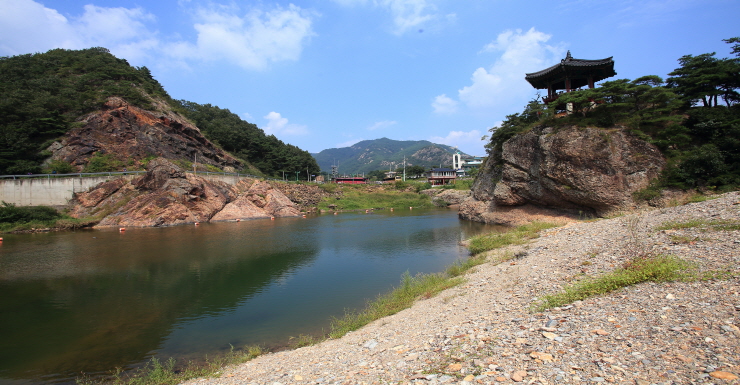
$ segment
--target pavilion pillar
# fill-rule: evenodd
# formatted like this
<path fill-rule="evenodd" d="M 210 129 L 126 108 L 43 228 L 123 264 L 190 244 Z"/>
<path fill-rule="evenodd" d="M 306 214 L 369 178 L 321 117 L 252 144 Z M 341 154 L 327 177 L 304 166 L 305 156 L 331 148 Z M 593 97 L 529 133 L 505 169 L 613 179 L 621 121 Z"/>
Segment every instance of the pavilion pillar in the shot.
<path fill-rule="evenodd" d="M 571 79 L 568 77 L 566 77 L 565 80 L 565 84 L 566 92 L 571 92 Z"/>
<path fill-rule="evenodd" d="M 588 79 L 588 84 L 590 89 L 594 88 L 594 86 L 593 75 L 589 74 Z"/>

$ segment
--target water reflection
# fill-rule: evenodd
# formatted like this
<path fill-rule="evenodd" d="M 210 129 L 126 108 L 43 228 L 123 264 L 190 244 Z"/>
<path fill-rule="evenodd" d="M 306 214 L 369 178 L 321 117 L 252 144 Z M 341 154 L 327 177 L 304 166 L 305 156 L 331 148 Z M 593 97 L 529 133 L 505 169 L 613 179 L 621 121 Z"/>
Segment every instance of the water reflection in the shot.
<path fill-rule="evenodd" d="M 329 215 L 305 219 L 209 224 L 158 229 L 129 229 L 124 233 L 112 230 L 5 236 L 0 252 L 0 384 L 22 379 L 35 383 L 70 380 L 81 372 L 94 373 L 138 364 L 153 356 L 199 359 L 211 352 L 249 344 L 271 345 L 300 334 L 319 333 L 328 327 L 330 316 L 340 316 L 345 308 L 361 307 L 365 301 L 397 284 L 402 272 L 437 272 L 466 253 L 457 243 L 483 227 L 459 221 L 454 213 L 443 209 L 411 212 Z"/>

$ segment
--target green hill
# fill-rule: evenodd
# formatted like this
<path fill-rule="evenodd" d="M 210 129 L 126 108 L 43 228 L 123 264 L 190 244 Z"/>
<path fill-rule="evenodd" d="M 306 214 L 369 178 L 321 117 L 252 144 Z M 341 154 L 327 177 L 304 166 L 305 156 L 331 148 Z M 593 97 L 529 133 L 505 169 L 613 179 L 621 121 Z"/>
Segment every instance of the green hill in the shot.
<path fill-rule="evenodd" d="M 279 171 L 307 170 L 319 172 L 318 166 L 309 153 L 266 134 L 255 125 L 242 120 L 235 114 L 215 106 L 173 100 L 146 67 L 132 67 L 126 60 L 117 58 L 104 48 L 97 47 L 81 50 L 54 49 L 47 52 L 0 58 L 0 89 L 4 90 L 0 102 L 0 174 L 22 174 L 56 170 L 60 172 L 73 171 L 72 165 L 58 161 L 50 166 L 48 162 L 52 153 L 48 149 L 50 145 L 68 136 L 71 130 L 85 126 L 80 117 L 101 110 L 109 97 L 120 97 L 133 106 L 158 113 L 176 113 L 195 123 L 205 138 L 249 164 L 257 165 L 262 172 L 268 175 L 277 175 Z M 130 166 L 132 159 L 113 159 L 106 164 L 112 168 Z M 100 151 L 98 155 L 115 158 L 116 154 Z M 140 165 L 142 160 L 137 158 L 133 164 Z"/>
<path fill-rule="evenodd" d="M 421 166 L 426 168 L 452 165 L 452 154 L 458 150 L 447 145 L 437 144 L 425 140 L 417 141 L 399 141 L 386 138 L 381 139 L 361 141 L 349 147 L 327 149 L 313 155 L 322 171 L 330 172 L 334 164 L 338 165 L 338 172 L 344 175 L 366 173 L 376 170 L 384 170 L 395 169 L 403 166 L 404 156 L 406 160 L 406 166 Z"/>

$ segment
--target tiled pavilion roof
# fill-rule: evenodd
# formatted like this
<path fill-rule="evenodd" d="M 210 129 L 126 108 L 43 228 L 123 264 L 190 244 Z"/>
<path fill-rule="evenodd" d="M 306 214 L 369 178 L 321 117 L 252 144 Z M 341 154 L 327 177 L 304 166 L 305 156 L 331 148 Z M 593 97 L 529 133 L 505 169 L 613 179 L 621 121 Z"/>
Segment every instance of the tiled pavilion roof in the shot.
<path fill-rule="evenodd" d="M 578 59 L 572 57 L 569 50 L 566 57 L 559 63 L 540 71 L 526 74 L 525 78 L 535 89 L 547 89 L 549 85 L 553 85 L 553 89 L 565 89 L 565 79 L 570 77 L 572 89 L 583 87 L 589 84 L 589 75 L 594 83 L 610 77 L 615 76 L 613 57 L 598 60 Z"/>

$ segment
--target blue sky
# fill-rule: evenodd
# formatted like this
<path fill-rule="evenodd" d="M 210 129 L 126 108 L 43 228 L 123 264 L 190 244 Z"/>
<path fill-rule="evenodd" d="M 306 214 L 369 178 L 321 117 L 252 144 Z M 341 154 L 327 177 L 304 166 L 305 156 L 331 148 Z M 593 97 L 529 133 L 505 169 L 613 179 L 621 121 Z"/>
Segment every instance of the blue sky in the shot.
<path fill-rule="evenodd" d="M 101 45 L 135 66 L 147 66 L 172 97 L 226 108 L 284 141 L 312 152 L 350 145 L 364 139 L 428 140 L 455 146 L 473 155 L 484 155 L 482 136 L 512 113 L 518 112 L 537 93 L 524 79 L 524 74 L 554 65 L 570 50 L 575 58 L 596 59 L 614 56 L 617 78 L 635 78 L 645 75 L 668 76 L 682 55 L 717 51 L 719 57 L 729 56 L 729 46 L 720 40 L 740 35 L 740 0 L 641 0 L 637 1 L 565 0 L 302 0 L 292 1 L 162 0 L 0 0 L 0 55 L 5 56 L 46 51 L 53 48 L 78 49 Z"/>

